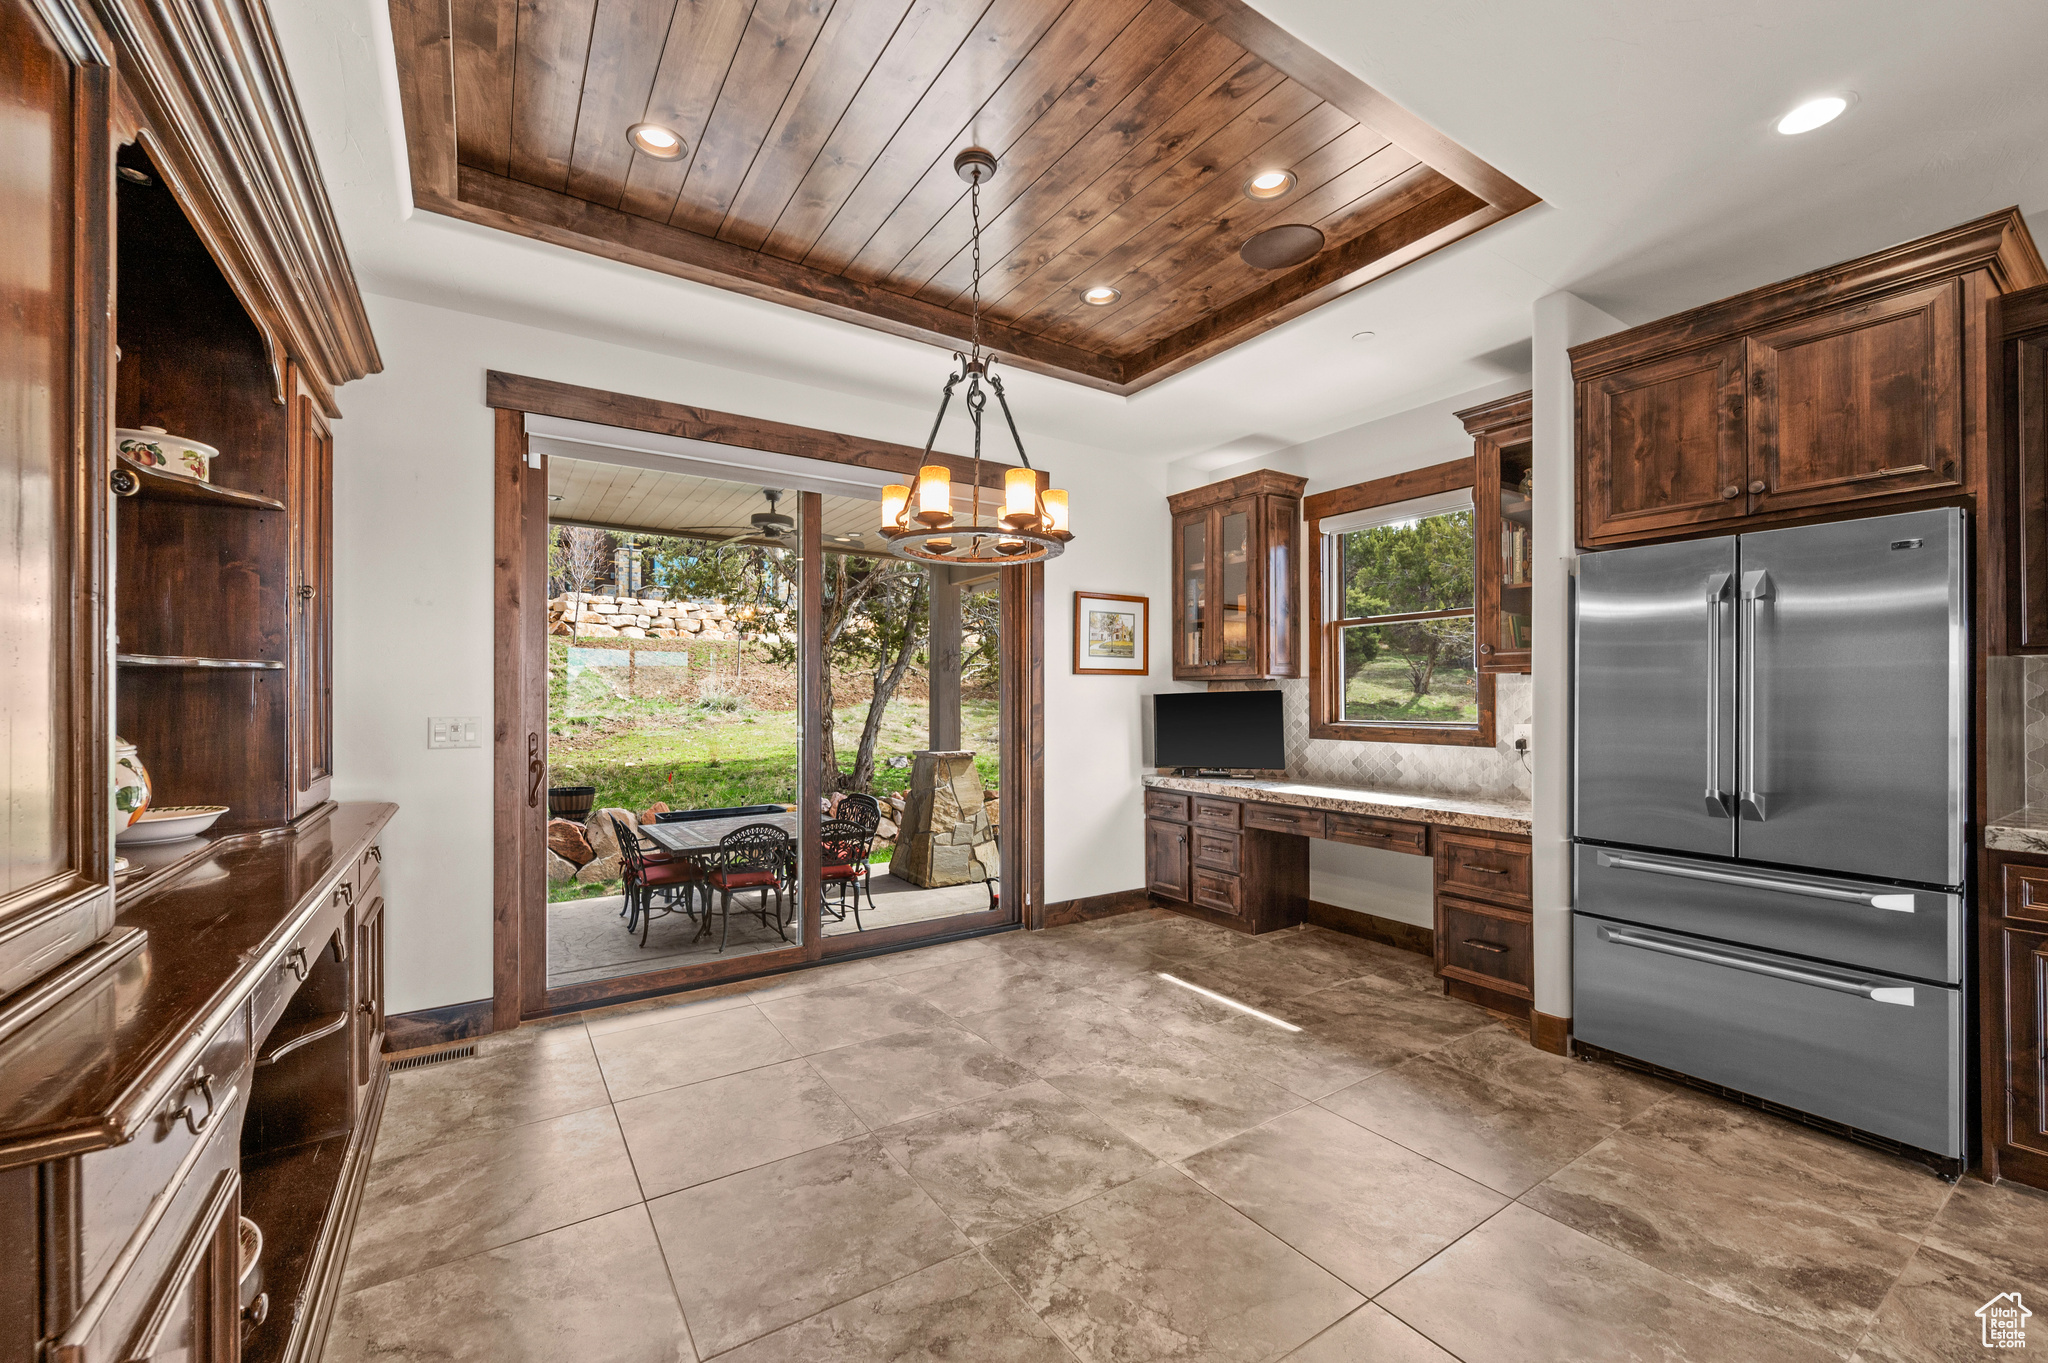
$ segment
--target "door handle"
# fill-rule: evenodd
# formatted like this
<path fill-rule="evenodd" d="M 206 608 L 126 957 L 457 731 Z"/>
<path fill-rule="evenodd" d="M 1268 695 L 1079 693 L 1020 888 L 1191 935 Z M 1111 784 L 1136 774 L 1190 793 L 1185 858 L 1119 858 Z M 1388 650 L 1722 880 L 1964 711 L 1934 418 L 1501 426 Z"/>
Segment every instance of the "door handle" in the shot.
<path fill-rule="evenodd" d="M 1744 735 L 1740 755 L 1738 807 L 1743 818 L 1758 822 L 1767 821 L 1768 798 L 1761 786 L 1766 766 L 1759 723 L 1758 664 L 1761 647 L 1761 623 L 1766 604 L 1775 596 L 1766 570 L 1756 569 L 1743 573 L 1741 586 L 1742 600 L 1746 608 L 1748 636 L 1742 649 L 1744 669 L 1743 720 Z"/>
<path fill-rule="evenodd" d="M 542 757 L 540 735 L 533 731 L 529 736 L 528 754 L 529 758 L 529 780 L 528 803 L 529 808 L 538 807 L 540 789 L 545 777 L 546 767 Z"/>
<path fill-rule="evenodd" d="M 1704 799 L 1708 813 L 1715 818 L 1730 818 L 1728 795 L 1719 786 L 1720 767 L 1719 740 L 1722 700 L 1720 695 L 1722 606 L 1726 599 L 1730 575 L 1724 572 L 1709 575 L 1704 586 L 1708 610 L 1707 771 Z"/>
<path fill-rule="evenodd" d="M 1854 903 L 1877 909 L 1913 913 L 1916 909 L 1915 896 L 1910 893 L 1884 893 L 1857 891 L 1825 886 L 1816 886 L 1764 876 L 1751 876 L 1709 868 L 1648 861 L 1601 851 L 1595 855 L 1596 864 L 1602 868 L 1628 870 L 1752 889 L 1770 890 L 1841 902 Z"/>
<path fill-rule="evenodd" d="M 1915 990 L 1911 987 L 1887 986 L 1851 977 L 1801 969 L 1724 954 L 1659 936 L 1645 935 L 1601 925 L 1597 930 L 1598 937 L 1605 942 L 1693 960 L 1786 981 L 1867 998 L 1875 1002 L 1910 1007 L 1915 1006 Z"/>

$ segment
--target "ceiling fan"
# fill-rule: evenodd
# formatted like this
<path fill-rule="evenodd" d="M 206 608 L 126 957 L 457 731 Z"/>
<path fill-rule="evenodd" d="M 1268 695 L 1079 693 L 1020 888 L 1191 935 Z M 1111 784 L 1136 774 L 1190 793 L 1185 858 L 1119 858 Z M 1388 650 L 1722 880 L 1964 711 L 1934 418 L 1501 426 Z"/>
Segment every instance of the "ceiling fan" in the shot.
<path fill-rule="evenodd" d="M 744 543 L 775 549 L 796 548 L 795 519 L 776 508 L 785 490 L 762 488 L 762 494 L 768 502 L 768 511 L 755 513 L 750 517 L 751 527 L 742 530 L 724 529 L 682 532 L 693 537 L 700 537 L 711 541 L 708 547 L 716 548 L 731 544 Z"/>

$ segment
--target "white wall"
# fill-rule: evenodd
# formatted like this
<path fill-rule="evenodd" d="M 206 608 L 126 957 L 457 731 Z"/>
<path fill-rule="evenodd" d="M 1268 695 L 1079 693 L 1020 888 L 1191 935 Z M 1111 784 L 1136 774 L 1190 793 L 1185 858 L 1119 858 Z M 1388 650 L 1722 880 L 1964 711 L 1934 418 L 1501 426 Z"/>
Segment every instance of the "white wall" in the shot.
<path fill-rule="evenodd" d="M 428 751 L 428 716 L 492 716 L 492 413 L 484 404 L 485 372 L 495 369 L 907 443 L 927 431 L 930 411 L 373 294 L 366 299 L 387 368 L 342 390 L 336 436 L 336 798 L 393 800 L 402 807 L 386 835 L 388 1007 L 404 1012 L 490 997 L 491 989 L 491 748 Z M 1054 901 L 1142 886 L 1141 696 L 1166 682 L 1167 529 L 1163 463 L 1033 437 L 1025 425 L 1032 456 L 1072 492 L 1074 544 L 1047 568 L 1047 895 Z M 1070 671 L 1072 591 L 1079 589 L 1150 595 L 1155 603 L 1150 678 L 1075 677 Z M 934 403 L 947 360 L 932 350 L 929 363 Z"/>

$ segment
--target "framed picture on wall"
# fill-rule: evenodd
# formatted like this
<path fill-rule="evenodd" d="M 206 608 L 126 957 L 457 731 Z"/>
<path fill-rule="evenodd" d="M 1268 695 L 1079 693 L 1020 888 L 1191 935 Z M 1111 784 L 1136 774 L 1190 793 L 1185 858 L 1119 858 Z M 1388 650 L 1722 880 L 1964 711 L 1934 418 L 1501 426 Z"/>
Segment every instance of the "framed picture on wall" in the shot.
<path fill-rule="evenodd" d="M 1076 591 L 1074 595 L 1074 630 L 1073 673 L 1083 675 L 1146 675 L 1149 671 L 1149 601 L 1148 597 Z"/>

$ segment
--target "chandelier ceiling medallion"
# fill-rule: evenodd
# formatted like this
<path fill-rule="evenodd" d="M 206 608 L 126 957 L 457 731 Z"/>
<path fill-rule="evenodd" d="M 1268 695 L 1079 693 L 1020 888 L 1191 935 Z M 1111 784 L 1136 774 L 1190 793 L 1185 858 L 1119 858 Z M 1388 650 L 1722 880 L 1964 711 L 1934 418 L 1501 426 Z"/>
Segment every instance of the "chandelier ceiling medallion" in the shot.
<path fill-rule="evenodd" d="M 898 484 L 883 488 L 881 533 L 892 556 L 926 563 L 1018 565 L 1058 557 L 1070 539 L 1067 492 L 1040 488 L 1007 403 L 1001 378 L 993 372 L 997 357 L 981 351 L 979 329 L 981 263 L 978 188 L 997 171 L 996 156 L 981 147 L 968 147 L 955 157 L 954 170 L 969 184 L 972 225 L 972 314 L 969 353 L 955 355 L 960 367 L 946 381 L 914 489 Z M 964 520 L 952 508 L 952 469 L 929 460 L 954 389 L 966 381 L 964 400 L 974 433 L 974 460 L 970 508 Z M 994 392 L 1023 466 L 1008 469 L 1000 508 L 990 499 L 990 519 L 984 523 L 981 478 L 982 424 L 988 389 Z"/>

